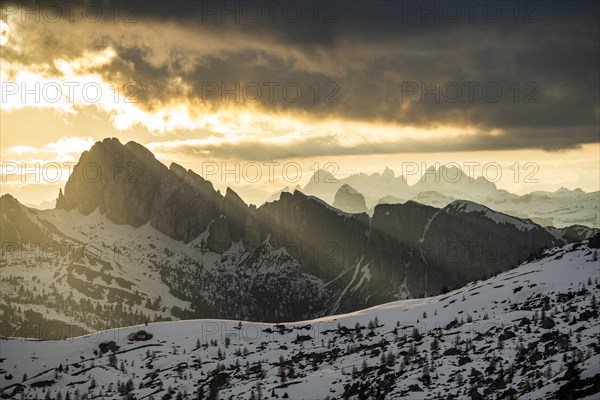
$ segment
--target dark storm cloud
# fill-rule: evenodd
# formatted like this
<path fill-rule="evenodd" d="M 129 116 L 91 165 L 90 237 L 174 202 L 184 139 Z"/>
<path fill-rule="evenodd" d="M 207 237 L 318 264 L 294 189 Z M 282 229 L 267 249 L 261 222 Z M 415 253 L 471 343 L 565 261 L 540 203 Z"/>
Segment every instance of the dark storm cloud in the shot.
<path fill-rule="evenodd" d="M 452 125 L 474 127 L 485 136 L 429 146 L 406 143 L 402 148 L 414 151 L 528 148 L 561 149 L 598 141 L 600 108 L 599 95 L 599 6 L 597 2 L 443 2 L 387 1 L 309 2 L 122 1 L 118 2 L 84 2 L 81 7 L 97 3 L 109 10 L 117 9 L 129 12 L 135 23 L 115 25 L 112 13 L 106 13 L 101 24 L 86 24 L 89 30 L 77 37 L 43 36 L 36 54 L 10 51 L 5 55 L 29 64 L 52 58 L 47 37 L 59 45 L 53 56 L 64 54 L 71 56 L 86 49 L 112 45 L 119 55 L 113 63 L 96 71 L 108 77 L 132 80 L 140 84 L 136 96 L 141 106 L 151 110 L 185 95 L 191 103 L 208 103 L 214 107 L 237 102 L 233 95 L 221 99 L 222 84 L 231 89 L 236 82 L 258 84 L 263 90 L 259 105 L 268 111 L 292 111 L 319 118 L 331 117 L 423 127 Z M 280 89 L 292 83 L 301 88 L 303 96 L 298 100 L 286 98 Z M 312 151 L 325 151 L 332 154 L 353 152 L 327 142 L 314 147 Z M 278 83 L 272 101 L 265 85 L 270 82 Z M 76 21 L 71 27 L 75 33 L 86 22 Z M 214 82 L 219 86 L 216 94 L 206 94 Z M 372 148 L 373 152 L 391 152 L 391 147 Z M 494 131 L 503 132 L 490 140 L 487 134 Z M 423 97 L 423 89 L 434 90 Z M 255 21 L 255 9 L 262 15 Z M 293 11 L 300 7 L 302 17 Z M 319 96 L 315 99 L 316 82 Z M 255 96 L 251 86 L 249 96 Z"/>

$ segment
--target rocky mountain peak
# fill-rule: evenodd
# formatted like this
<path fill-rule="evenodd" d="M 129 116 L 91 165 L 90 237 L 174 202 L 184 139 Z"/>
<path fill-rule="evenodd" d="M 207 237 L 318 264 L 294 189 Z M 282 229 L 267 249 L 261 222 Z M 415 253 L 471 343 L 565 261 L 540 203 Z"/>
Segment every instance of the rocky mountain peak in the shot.
<path fill-rule="evenodd" d="M 333 206 L 345 212 L 352 213 L 359 213 L 366 212 L 367 208 L 364 196 L 348 184 L 343 184 L 337 191 L 334 199 Z"/>
<path fill-rule="evenodd" d="M 185 168 L 178 164 L 174 162 L 170 164 L 169 169 L 169 170 L 177 176 L 182 179 L 184 179 L 187 174 L 187 170 Z"/>
<path fill-rule="evenodd" d="M 56 208 L 59 209 L 65 209 L 66 207 L 66 203 L 62 189 L 63 188 L 59 188 L 59 191 L 58 196 L 56 200 Z"/>
<path fill-rule="evenodd" d="M 315 172 L 311 178 L 304 187 L 303 191 L 307 193 L 318 195 L 321 193 L 337 190 L 341 185 L 338 181 L 333 174 L 325 170 L 320 169 Z"/>
<path fill-rule="evenodd" d="M 394 179 L 395 178 L 395 174 L 393 170 L 392 170 L 388 167 L 386 167 L 382 174 L 382 178 L 386 181 L 390 181 Z"/>
<path fill-rule="evenodd" d="M 227 187 L 225 196 L 225 200 L 246 206 L 245 202 L 242 199 L 234 190 L 229 187 Z"/>
<path fill-rule="evenodd" d="M 75 209 L 85 215 L 97 210 L 114 223 L 140 226 L 150 222 L 153 227 L 175 239 L 189 241 L 193 239 L 206 229 L 209 223 L 221 214 L 223 206 L 223 199 L 211 183 L 192 171 L 174 163 L 168 168 L 156 159 L 150 151 L 138 143 L 129 142 L 123 146 L 117 138 L 108 138 L 94 144 L 90 150 L 83 152 L 65 187 L 64 194 L 59 192 L 57 208 L 68 210 Z"/>
<path fill-rule="evenodd" d="M 89 214 L 97 209 L 115 223 L 139 226 L 149 221 L 152 208 L 152 200 L 162 181 L 169 173 L 167 168 L 157 160 L 151 152 L 133 141 L 123 146 L 117 138 L 108 138 L 94 144 L 90 150 L 83 152 L 71 175 L 65 187 L 63 199 L 56 207 L 68 210 L 75 209 L 85 215 Z"/>

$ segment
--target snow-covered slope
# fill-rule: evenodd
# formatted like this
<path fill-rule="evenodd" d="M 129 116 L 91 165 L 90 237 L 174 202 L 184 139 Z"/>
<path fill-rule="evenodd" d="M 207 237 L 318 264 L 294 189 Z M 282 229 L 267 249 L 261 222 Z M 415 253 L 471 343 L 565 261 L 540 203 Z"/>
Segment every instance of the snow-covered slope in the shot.
<path fill-rule="evenodd" d="M 515 226 L 518 229 L 522 231 L 529 231 L 537 228 L 538 226 L 529 221 L 514 217 L 509 215 L 494 211 L 482 205 L 470 201 L 462 200 L 456 200 L 443 209 L 448 212 L 480 213 L 491 220 L 498 224 L 507 224 Z"/>
<path fill-rule="evenodd" d="M 221 320 L 195 320 L 157 323 L 101 332 L 69 340 L 41 341 L 14 339 L 0 340 L 0 393 L 8 398 L 66 398 L 97 398 L 120 399 L 126 394 L 135 399 L 194 398 L 263 398 L 321 399 L 326 398 L 474 398 L 478 399 L 501 398 L 546 399 L 563 398 L 598 398 L 600 391 L 600 326 L 597 301 L 600 294 L 600 268 L 597 249 L 590 248 L 586 241 L 546 250 L 539 258 L 485 281 L 474 282 L 460 289 L 435 297 L 399 301 L 348 314 L 282 325 Z"/>
<path fill-rule="evenodd" d="M 301 271 L 297 261 L 283 249 L 276 250 L 267 243 L 252 253 L 247 251 L 242 243 L 235 243 L 221 255 L 206 248 L 207 232 L 189 243 L 172 239 L 147 224 L 137 228 L 112 223 L 97 210 L 86 216 L 75 211 L 55 210 L 36 211 L 20 206 L 30 224 L 46 234 L 46 238 L 29 243 L 5 243 L 0 262 L 0 335 L 30 337 L 34 326 L 52 323 L 60 327 L 61 336 L 72 336 L 103 329 L 153 321 L 189 318 L 191 313 L 199 313 L 201 317 L 215 317 L 219 315 L 239 315 L 246 320 L 250 315 L 263 319 L 289 319 L 291 314 L 310 312 L 311 303 L 320 301 L 324 282 Z M 56 338 L 56 331 L 36 332 L 40 338 Z"/>

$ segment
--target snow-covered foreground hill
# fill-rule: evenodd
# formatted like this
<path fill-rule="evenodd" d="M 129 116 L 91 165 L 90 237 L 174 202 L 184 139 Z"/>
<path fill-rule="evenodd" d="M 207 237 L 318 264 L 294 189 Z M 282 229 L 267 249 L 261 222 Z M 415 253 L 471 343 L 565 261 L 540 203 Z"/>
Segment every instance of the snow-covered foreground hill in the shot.
<path fill-rule="evenodd" d="M 111 399 L 281 398 L 304 399 L 341 398 L 452 398 L 597 399 L 600 395 L 600 326 L 597 301 L 600 295 L 600 273 L 597 250 L 582 242 L 548 250 L 537 259 L 485 281 L 474 282 L 462 288 L 436 297 L 399 301 L 348 314 L 282 325 L 221 320 L 194 320 L 156 323 L 100 332 L 93 335 L 58 341 L 38 341 L 11 339 L 0 341 L 0 392 L 2 397 L 36 399 L 96 398 Z"/>

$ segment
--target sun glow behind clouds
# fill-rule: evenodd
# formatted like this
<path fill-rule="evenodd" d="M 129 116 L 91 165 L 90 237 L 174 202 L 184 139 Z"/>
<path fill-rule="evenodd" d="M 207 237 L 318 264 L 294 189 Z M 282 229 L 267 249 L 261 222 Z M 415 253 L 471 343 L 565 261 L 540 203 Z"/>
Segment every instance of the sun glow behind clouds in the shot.
<path fill-rule="evenodd" d="M 57 59 L 54 63 L 55 69 L 51 69 L 49 65 L 29 71 L 24 65 L 12 62 L 3 62 L 0 71 L 0 80 L 3 90 L 1 102 L 3 112 L 25 108 L 46 108 L 73 115 L 84 107 L 95 107 L 101 118 L 109 118 L 116 130 L 123 131 L 140 126 L 155 134 L 168 134 L 178 130 L 193 132 L 202 130 L 205 136 L 214 136 L 197 141 L 198 146 L 205 144 L 214 147 L 224 143 L 242 143 L 250 141 L 272 145 L 285 145 L 312 138 L 339 142 L 340 146 L 356 146 L 392 142 L 402 139 L 426 140 L 475 135 L 476 131 L 468 128 L 448 127 L 436 127 L 429 129 L 420 129 L 388 123 L 384 124 L 354 121 L 338 118 L 315 118 L 294 112 L 280 113 L 270 112 L 257 106 L 236 104 L 220 104 L 216 106 L 196 99 L 190 87 L 180 80 L 174 79 L 171 84 L 177 87 L 180 96 L 149 110 L 136 100 L 136 93 L 139 88 L 137 82 L 108 82 L 100 74 L 91 72 L 111 63 L 116 57 L 115 49 L 108 48 L 99 51 L 87 52 L 75 59 Z"/>
<path fill-rule="evenodd" d="M 93 146 L 94 142 L 93 138 L 89 137 L 74 137 L 61 137 L 58 141 L 51 143 L 47 144 L 45 147 L 48 151 L 52 151 L 58 154 L 78 155 L 84 151 L 88 150 Z"/>
<path fill-rule="evenodd" d="M 20 145 L 9 147 L 1 152 L 3 161 L 20 162 L 29 162 L 32 158 L 37 158 L 35 162 L 75 161 L 77 161 L 81 153 L 91 148 L 95 141 L 92 137 L 86 137 L 64 136 L 54 142 L 48 143 L 41 147 L 28 146 L 24 145 Z"/>
<path fill-rule="evenodd" d="M 294 156 L 307 156 L 300 148 L 308 146 L 318 152 L 319 144 L 354 154 L 358 150 L 392 145 L 394 149 L 402 148 L 402 140 L 422 143 L 451 138 L 465 138 L 481 134 L 476 129 L 462 126 L 436 126 L 420 128 L 394 122 L 361 121 L 332 116 L 313 116 L 299 109 L 285 112 L 275 111 L 258 104 L 214 103 L 200 101 L 189 83 L 179 77 L 172 77 L 169 83 L 170 90 L 178 95 L 158 99 L 150 106 L 138 95 L 145 82 L 109 82 L 99 71 L 117 61 L 118 54 L 111 46 L 102 50 L 88 51 L 75 58 L 58 57 L 51 63 L 27 66 L 15 61 L 3 62 L 0 68 L 0 78 L 3 88 L 1 103 L 3 112 L 25 108 L 50 109 L 65 114 L 68 121 L 85 108 L 94 110 L 99 118 L 109 121 L 118 133 L 141 128 L 151 134 L 168 136 L 166 142 L 173 140 L 180 145 L 182 136 L 193 139 L 194 152 L 214 155 L 224 146 L 238 146 L 249 148 L 248 160 L 254 157 L 257 151 L 251 146 L 275 148 L 277 153 L 285 157 L 283 148 L 299 147 L 286 153 Z M 20 49 L 24 45 L 15 31 L 13 40 L 7 44 L 8 48 Z M 163 143 L 156 149 L 170 149 Z M 245 157 L 237 152 L 236 157 Z M 35 91 L 33 95 L 25 91 Z"/>
<path fill-rule="evenodd" d="M 10 29 L 8 24 L 1 20 L 0 21 L 0 46 L 6 45 L 8 42 L 10 34 Z"/>
<path fill-rule="evenodd" d="M 99 67 L 109 62 L 115 55 L 114 50 L 109 48 L 99 52 L 85 54 L 80 58 L 72 60 L 58 59 L 54 64 L 59 73 L 52 73 L 50 67 L 46 66 L 45 70 L 35 71 L 29 70 L 21 64 L 7 62 L 3 62 L 0 67 L 0 82 L 2 89 L 1 105 L 3 111 L 25 108 L 47 108 L 66 113 L 77 113 L 76 107 L 91 105 L 97 105 L 108 111 L 115 108 L 109 105 L 115 100 L 114 93 L 109 84 L 103 81 L 100 76 L 84 72 L 84 68 Z"/>
<path fill-rule="evenodd" d="M 242 146 L 286 147 L 301 146 L 312 141 L 316 144 L 328 142 L 342 149 L 364 146 L 374 146 L 397 145 L 401 140 L 424 141 L 462 136 L 466 137 L 476 135 L 478 131 L 472 128 L 437 127 L 426 130 L 389 124 L 374 125 L 364 122 L 348 121 L 339 119 L 313 120 L 293 115 L 272 115 L 238 110 L 230 112 L 218 112 L 206 117 L 211 122 L 206 125 L 214 134 L 202 139 L 178 140 L 154 142 L 147 144 L 150 149 L 159 153 L 176 151 L 184 147 L 192 148 L 195 153 L 212 153 L 217 156 L 221 147 Z M 309 156 L 299 152 L 297 156 Z M 238 158 L 244 158 L 244 154 L 238 154 Z M 252 155 L 247 156 L 252 159 Z"/>

